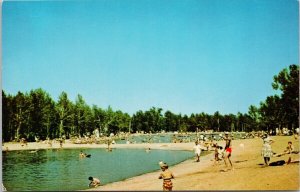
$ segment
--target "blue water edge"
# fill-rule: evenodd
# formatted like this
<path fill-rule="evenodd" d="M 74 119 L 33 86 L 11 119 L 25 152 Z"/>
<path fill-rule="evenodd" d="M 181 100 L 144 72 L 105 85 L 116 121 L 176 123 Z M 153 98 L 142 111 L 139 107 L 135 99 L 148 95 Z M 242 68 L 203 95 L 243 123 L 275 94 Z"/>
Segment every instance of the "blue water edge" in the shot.
<path fill-rule="evenodd" d="M 162 160 L 171 165 L 177 164 L 194 156 L 192 151 L 151 150 L 150 152 L 143 149 L 113 149 L 111 153 L 105 149 L 46 149 L 48 150 L 28 151 L 15 151 L 3 152 L 3 181 L 4 185 L 8 191 L 22 191 L 29 190 L 38 191 L 49 190 L 53 191 L 74 190 L 83 190 L 88 188 L 89 176 L 95 177 L 101 179 L 101 185 L 121 180 L 146 173 L 155 171 L 159 169 L 158 161 Z M 91 154 L 91 158 L 80 158 L 79 154 L 81 150 L 88 154 Z"/>

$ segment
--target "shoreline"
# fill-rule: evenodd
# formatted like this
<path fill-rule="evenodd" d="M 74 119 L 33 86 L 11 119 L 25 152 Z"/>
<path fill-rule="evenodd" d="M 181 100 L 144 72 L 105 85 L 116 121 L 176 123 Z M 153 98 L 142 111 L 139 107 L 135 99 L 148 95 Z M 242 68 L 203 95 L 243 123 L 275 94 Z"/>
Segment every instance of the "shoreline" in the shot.
<path fill-rule="evenodd" d="M 260 151 L 262 146 L 262 140 L 258 138 L 251 139 L 233 140 L 233 151 L 231 159 L 235 170 L 228 171 L 224 171 L 225 166 L 223 161 L 220 162 L 220 165 L 214 166 L 212 160 L 214 152 L 200 157 L 201 161 L 197 163 L 194 158 L 186 160 L 169 168 L 175 175 L 173 190 L 299 190 L 299 162 L 288 165 L 263 167 L 263 159 L 260 155 Z M 85 189 L 88 191 L 113 191 L 156 190 L 162 190 L 162 180 L 158 179 L 160 171 L 154 171 L 120 181 L 106 184 L 97 188 Z M 163 143 L 123 144 L 112 144 L 111 148 L 139 148 L 148 149 L 146 148 L 165 150 L 193 150 L 194 142 L 188 143 Z M 25 147 L 21 147 L 20 143 L 3 143 L 2 149 L 4 153 L 7 146 L 9 151 L 20 150 L 60 149 L 59 143 L 54 143 L 51 148 L 48 144 L 32 142 Z M 296 151 L 299 151 L 299 139 L 295 140 L 292 136 L 274 136 L 275 143 L 272 146 L 274 152 L 281 153 L 285 148 L 288 141 L 292 141 Z M 63 144 L 63 149 L 82 148 L 107 148 L 107 144 L 73 144 L 67 142 Z M 282 160 L 287 160 L 288 156 L 287 155 L 280 157 L 272 157 L 271 162 Z M 299 154 L 293 154 L 291 158 L 299 160 Z M 223 146 L 225 141 L 217 141 L 217 143 Z"/>
<path fill-rule="evenodd" d="M 20 143 L 11 142 L 7 142 L 2 144 L 2 152 L 6 152 L 8 146 L 8 151 L 25 150 L 33 150 L 52 149 L 72 149 L 83 148 L 81 149 L 88 148 L 107 148 L 107 144 L 75 144 L 68 142 L 64 143 L 62 148 L 60 147 L 59 143 L 55 143 L 50 146 L 47 144 L 39 142 L 28 142 L 27 145 L 22 147 Z M 177 150 L 192 150 L 194 145 L 194 142 L 190 142 L 188 143 L 150 143 L 128 144 L 111 144 L 110 147 L 111 149 L 118 148 L 128 148 L 135 149 L 133 148 L 141 149 L 141 148 L 145 149 L 149 148 L 154 149 Z"/>
<path fill-rule="evenodd" d="M 214 154 L 212 153 L 205 156 L 201 156 L 201 160 L 198 164 L 194 159 L 189 159 L 169 168 L 175 176 L 173 190 L 298 190 L 300 189 L 299 184 L 299 162 L 281 166 L 272 166 L 266 167 L 262 166 L 263 162 L 263 158 L 260 156 L 260 152 L 262 145 L 262 141 L 259 137 L 254 139 L 233 140 L 233 153 L 231 159 L 235 170 L 224 171 L 225 167 L 223 160 L 219 165 L 214 166 L 211 160 Z M 87 191 L 117 191 L 154 190 L 152 191 L 162 190 L 162 180 L 157 179 L 161 171 L 155 171 L 121 181 L 111 183 L 91 189 L 87 189 Z M 284 150 L 288 141 L 292 141 L 296 151 L 299 151 L 299 140 L 294 140 L 292 136 L 274 136 L 275 143 L 272 147 L 275 152 L 279 153 Z M 271 163 L 279 160 L 287 160 L 288 156 L 286 155 L 281 157 L 271 157 Z M 293 154 L 291 158 L 299 160 L 299 154 Z M 218 144 L 224 144 L 224 141 L 219 141 Z M 194 146 L 192 142 L 190 146 Z"/>

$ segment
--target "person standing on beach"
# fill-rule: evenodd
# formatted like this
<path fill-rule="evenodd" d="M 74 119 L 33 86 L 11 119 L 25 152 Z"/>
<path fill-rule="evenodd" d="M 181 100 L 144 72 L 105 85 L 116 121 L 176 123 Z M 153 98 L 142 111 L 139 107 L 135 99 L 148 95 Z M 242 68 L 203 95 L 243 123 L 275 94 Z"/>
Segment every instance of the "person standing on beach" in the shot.
<path fill-rule="evenodd" d="M 172 172 L 168 169 L 168 165 L 165 163 L 160 163 L 160 165 L 162 172 L 159 177 L 159 179 L 163 179 L 163 191 L 172 191 L 173 185 L 172 181 L 170 180 L 175 178 L 174 177 L 174 176 Z"/>
<path fill-rule="evenodd" d="M 273 153 L 271 145 L 274 141 L 269 137 L 266 135 L 264 135 L 263 138 L 263 145 L 261 153 L 262 157 L 263 155 L 264 161 L 266 166 L 269 166 L 270 159 L 273 155 Z"/>
<path fill-rule="evenodd" d="M 196 158 L 196 162 L 200 162 L 201 148 L 200 144 L 199 144 L 197 140 L 195 143 L 195 146 L 193 147 L 195 152 Z"/>
<path fill-rule="evenodd" d="M 64 147 L 63 146 L 63 139 L 61 137 L 59 140 L 60 148 Z"/>
<path fill-rule="evenodd" d="M 291 141 L 289 141 L 287 146 L 286 149 L 285 151 L 284 149 L 284 153 L 289 155 L 289 157 L 287 163 L 287 164 L 291 163 L 292 159 L 291 154 L 292 154 L 294 150 L 294 146 L 293 146 Z"/>
<path fill-rule="evenodd" d="M 226 143 L 225 144 L 225 153 L 224 158 L 225 166 L 228 167 L 227 160 L 230 163 L 231 167 L 232 170 L 233 168 L 233 167 L 232 163 L 230 159 L 232 151 L 232 144 L 231 140 L 232 141 L 231 137 L 230 137 L 228 132 L 225 132 L 225 136 L 224 139 Z"/>
<path fill-rule="evenodd" d="M 223 159 L 223 147 L 220 146 L 216 143 L 213 145 L 215 149 L 214 150 L 214 165 L 217 165 L 219 161 Z"/>

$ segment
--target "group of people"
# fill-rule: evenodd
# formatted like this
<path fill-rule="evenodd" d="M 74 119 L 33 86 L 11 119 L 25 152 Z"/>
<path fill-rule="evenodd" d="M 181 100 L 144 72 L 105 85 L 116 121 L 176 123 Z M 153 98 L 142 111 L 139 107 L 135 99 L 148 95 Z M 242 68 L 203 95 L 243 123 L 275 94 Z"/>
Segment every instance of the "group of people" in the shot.
<path fill-rule="evenodd" d="M 269 135 L 265 135 L 262 137 L 263 139 L 262 156 L 264 157 L 264 161 L 266 166 L 272 165 L 270 163 L 270 158 L 273 156 L 277 156 L 288 155 L 288 159 L 287 161 L 281 160 L 283 161 L 273 162 L 277 165 L 282 164 L 288 164 L 292 162 L 291 154 L 294 153 L 300 153 L 296 151 L 295 151 L 293 146 L 292 141 L 289 141 L 283 153 L 275 154 L 272 150 L 271 144 L 275 141 L 268 136 Z M 224 148 L 216 144 L 214 145 L 215 149 L 215 162 L 217 162 L 223 159 L 226 167 L 230 164 L 232 170 L 234 169 L 230 157 L 231 157 L 232 149 L 232 140 L 228 132 L 225 132 L 225 137 L 222 138 L 225 140 L 225 146 Z M 164 179 L 163 184 L 163 190 L 166 191 L 171 191 L 173 186 L 172 182 L 171 181 L 174 177 L 174 176 L 171 171 L 168 170 L 168 165 L 164 163 L 160 163 L 161 170 L 164 171 L 160 174 L 159 179 Z M 197 140 L 195 143 L 194 149 L 196 157 L 196 162 L 200 162 L 201 149 L 201 145 Z"/>
<path fill-rule="evenodd" d="M 173 174 L 168 168 L 168 167 L 167 163 L 165 163 L 161 161 L 160 163 L 159 161 L 159 165 L 162 171 L 158 178 L 161 179 L 163 179 L 163 191 L 171 191 L 173 187 L 173 184 L 171 180 L 175 178 Z M 96 187 L 100 186 L 100 179 L 90 176 L 88 179 L 90 182 L 88 186 L 91 187 Z"/>
<path fill-rule="evenodd" d="M 265 166 L 273 165 L 269 163 L 271 162 L 270 161 L 271 157 L 279 157 L 283 155 L 288 155 L 288 160 L 286 161 L 282 160 L 274 163 L 277 165 L 282 165 L 286 163 L 287 164 L 291 163 L 292 161 L 291 154 L 294 153 L 295 153 L 293 143 L 292 145 L 292 141 L 289 141 L 286 148 L 283 152 L 283 153 L 276 154 L 272 149 L 272 143 L 274 143 L 274 140 L 267 135 L 265 135 L 261 138 L 263 139 L 263 144 L 261 152 L 262 157 L 263 155 Z"/>
<path fill-rule="evenodd" d="M 268 166 L 270 165 L 270 158 L 274 156 L 280 156 L 288 154 L 289 155 L 288 159 L 285 163 L 289 164 L 292 161 L 291 156 L 292 153 L 295 153 L 294 148 L 291 141 L 289 141 L 287 146 L 283 153 L 277 154 L 272 151 L 272 149 L 271 144 L 275 141 L 272 139 L 267 135 L 263 135 L 262 140 L 263 138 L 263 144 L 261 153 L 264 159 L 265 165 Z M 222 139 L 226 142 L 224 148 L 216 143 L 214 145 L 215 150 L 214 151 L 215 163 L 217 163 L 221 160 L 225 160 L 224 161 L 226 168 L 227 168 L 229 164 L 231 168 L 231 170 L 234 170 L 232 162 L 230 158 L 232 153 L 232 139 L 227 131 Z M 162 171 L 159 176 L 158 178 L 163 180 L 163 186 L 162 184 L 163 191 L 172 191 L 173 186 L 172 179 L 174 179 L 175 178 L 173 174 L 168 168 L 169 167 L 167 163 L 160 161 L 159 165 Z M 200 162 L 200 157 L 202 149 L 201 150 L 202 147 L 199 141 L 195 142 L 194 150 L 196 158 L 196 162 Z M 94 187 L 101 185 L 100 184 L 100 180 L 96 178 L 90 177 L 89 176 L 89 180 L 92 182 L 88 185 Z"/>
<path fill-rule="evenodd" d="M 215 157 L 219 159 L 216 160 L 219 160 L 220 158 L 224 159 L 225 165 L 227 168 L 229 163 L 231 167 L 232 170 L 234 168 L 230 159 L 232 151 L 232 140 L 228 132 L 225 132 L 225 137 L 222 138 L 225 140 L 225 146 L 224 151 L 221 152 L 222 147 L 217 145 L 215 147 L 217 150 L 217 157 L 215 154 Z M 168 169 L 168 165 L 166 163 L 162 162 L 159 163 L 162 172 L 159 176 L 159 179 L 163 179 L 163 187 L 162 185 L 163 191 L 171 191 L 173 187 L 173 184 L 171 180 L 175 178 L 172 172 Z M 200 162 L 201 149 L 201 145 L 200 144 L 197 140 L 195 143 L 194 149 L 193 147 L 196 157 L 196 162 Z"/>
<path fill-rule="evenodd" d="M 214 154 L 215 160 L 214 158 L 215 164 L 219 162 L 220 160 L 224 160 L 225 165 L 227 168 L 229 163 L 231 167 L 232 170 L 233 168 L 233 166 L 230 157 L 231 157 L 232 149 L 231 145 L 232 143 L 232 138 L 230 137 L 228 132 L 225 132 L 225 136 L 221 138 L 223 138 L 225 142 L 225 144 L 224 151 L 222 146 L 220 146 L 216 143 L 213 145 L 215 149 L 214 152 L 216 153 Z M 197 140 L 195 143 L 194 149 L 196 157 L 196 162 L 200 162 L 201 148 L 201 146 L 199 142 Z"/>

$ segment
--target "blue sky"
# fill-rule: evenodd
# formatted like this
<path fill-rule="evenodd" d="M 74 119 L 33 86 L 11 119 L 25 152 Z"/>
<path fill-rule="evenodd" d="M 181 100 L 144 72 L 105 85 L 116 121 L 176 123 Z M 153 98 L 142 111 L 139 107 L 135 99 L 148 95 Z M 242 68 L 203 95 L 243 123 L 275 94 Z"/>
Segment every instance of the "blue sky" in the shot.
<path fill-rule="evenodd" d="M 77 94 L 81 94 L 88 104 L 106 108 L 110 105 L 114 109 L 132 114 L 139 110 L 147 110 L 153 106 L 177 113 L 187 114 L 204 112 L 212 114 L 217 110 L 223 114 L 242 112 L 247 113 L 249 105 L 257 105 L 268 96 L 276 93 L 272 88 L 273 76 L 291 64 L 298 64 L 298 35 L 299 31 L 298 20 L 298 1 L 294 0 L 128 0 L 91 0 L 89 1 L 5 1 L 2 6 L 2 87 L 6 93 L 15 94 L 19 91 L 28 92 L 32 89 L 42 88 L 56 100 L 62 91 L 66 92 L 71 100 L 75 101 Z"/>

